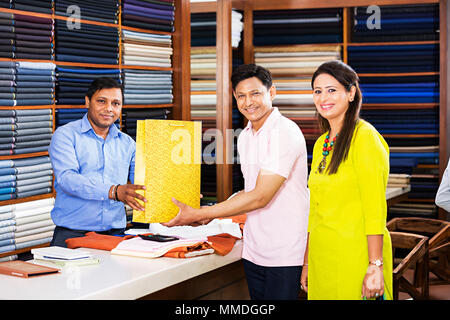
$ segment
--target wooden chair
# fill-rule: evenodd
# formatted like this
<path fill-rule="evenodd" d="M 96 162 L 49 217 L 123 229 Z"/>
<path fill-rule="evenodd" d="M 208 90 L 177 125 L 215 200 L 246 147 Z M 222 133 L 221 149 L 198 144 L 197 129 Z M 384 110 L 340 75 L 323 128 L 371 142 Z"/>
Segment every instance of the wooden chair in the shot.
<path fill-rule="evenodd" d="M 429 270 L 438 277 L 441 282 L 450 283 L 450 222 L 441 220 L 413 217 L 409 217 L 407 218 L 394 218 L 387 223 L 387 227 L 389 231 L 406 232 L 427 236 L 429 239 Z M 418 278 L 418 282 L 420 278 L 419 274 L 414 276 Z M 420 285 L 420 283 L 416 283 L 416 285 Z"/>
<path fill-rule="evenodd" d="M 414 300 L 429 299 L 429 286 L 428 281 L 429 277 L 428 266 L 428 237 L 416 234 L 390 231 L 392 243 L 393 255 L 395 258 L 395 249 L 406 249 L 410 252 L 397 264 L 394 258 L 393 283 L 393 296 L 394 300 L 398 300 L 400 291 L 408 293 Z M 405 276 L 405 272 L 410 268 L 414 268 L 418 271 L 417 275 L 421 277 L 420 281 L 414 281 L 414 285 L 409 282 Z M 421 287 L 420 292 L 416 286 L 419 282 Z"/>

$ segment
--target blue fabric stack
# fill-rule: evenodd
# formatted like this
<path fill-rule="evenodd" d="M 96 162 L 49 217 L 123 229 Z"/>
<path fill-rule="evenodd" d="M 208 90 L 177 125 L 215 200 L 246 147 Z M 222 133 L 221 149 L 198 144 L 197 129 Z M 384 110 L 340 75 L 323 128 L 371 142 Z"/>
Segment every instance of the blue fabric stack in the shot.
<path fill-rule="evenodd" d="M 56 74 L 57 79 L 56 88 L 56 105 L 85 105 L 85 95 L 92 81 L 100 77 L 107 77 L 115 79 L 119 83 L 121 83 L 121 75 L 119 69 L 102 69 L 92 68 L 72 67 L 68 68 L 64 67 L 56 67 Z"/>
<path fill-rule="evenodd" d="M 31 109 L 29 110 L 0 110 L 0 155 L 12 155 L 23 154 L 47 151 L 51 139 L 53 124 L 52 109 Z"/>
<path fill-rule="evenodd" d="M 439 44 L 406 44 L 404 45 L 398 45 L 348 46 L 348 62 L 354 68 L 357 73 L 401 73 L 424 72 L 435 72 L 439 71 Z"/>
<path fill-rule="evenodd" d="M 60 20 L 55 20 L 55 44 L 56 60 L 59 61 L 98 64 L 117 65 L 119 62 L 119 32 L 117 27 L 102 26 L 85 23 L 80 23 L 80 28 L 73 28 L 68 21 Z"/>
<path fill-rule="evenodd" d="M 367 11 L 367 7 L 361 7 L 355 8 L 355 16 L 353 29 L 354 31 L 352 42 L 375 42 L 398 41 L 422 41 L 439 40 L 439 4 L 426 4 L 428 5 L 388 6 L 384 6 L 380 7 L 379 17 L 373 10 Z M 379 25 L 376 25 L 376 18 L 380 18 Z"/>
<path fill-rule="evenodd" d="M 49 156 L 42 156 L 40 157 L 35 157 L 22 159 L 6 160 L 0 160 L 0 201 L 22 198 L 43 194 L 51 193 L 52 191 L 53 171 Z"/>
<path fill-rule="evenodd" d="M 85 20 L 89 20 L 102 22 L 114 24 L 118 24 L 119 0 L 82 0 L 84 1 L 76 0 L 55 0 L 55 14 L 72 18 L 76 18 L 76 14 L 80 14 L 79 18 Z"/>
<path fill-rule="evenodd" d="M 0 105 L 5 106 L 23 106 L 46 105 L 54 105 L 54 93 L 55 79 L 54 74 L 55 64 L 50 63 L 0 61 L 0 76 L 6 77 L 10 80 L 0 80 Z"/>
<path fill-rule="evenodd" d="M 281 45 L 294 44 L 317 43 L 338 43 L 342 42 L 342 9 L 338 8 L 334 9 L 288 10 L 264 11 L 254 11 L 254 37 L 253 42 L 255 46 L 268 45 Z"/>

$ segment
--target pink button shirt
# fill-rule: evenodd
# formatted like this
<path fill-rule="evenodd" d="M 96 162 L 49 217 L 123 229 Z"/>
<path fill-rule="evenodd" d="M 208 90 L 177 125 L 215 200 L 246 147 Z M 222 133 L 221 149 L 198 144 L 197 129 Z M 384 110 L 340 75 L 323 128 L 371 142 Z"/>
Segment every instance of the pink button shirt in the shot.
<path fill-rule="evenodd" d="M 241 133 L 238 139 L 238 150 L 240 158 L 241 168 L 245 182 L 245 191 L 248 192 L 254 189 L 259 172 L 263 169 L 287 178 L 284 183 L 268 205 L 264 208 L 248 212 L 244 230 L 244 245 L 242 257 L 260 266 L 297 266 L 303 264 L 303 258 L 306 245 L 309 207 L 309 192 L 307 188 L 307 157 L 306 144 L 302 132 L 294 122 L 281 115 L 278 108 L 274 107 L 272 112 L 263 125 L 255 134 L 250 121 L 247 126 Z"/>

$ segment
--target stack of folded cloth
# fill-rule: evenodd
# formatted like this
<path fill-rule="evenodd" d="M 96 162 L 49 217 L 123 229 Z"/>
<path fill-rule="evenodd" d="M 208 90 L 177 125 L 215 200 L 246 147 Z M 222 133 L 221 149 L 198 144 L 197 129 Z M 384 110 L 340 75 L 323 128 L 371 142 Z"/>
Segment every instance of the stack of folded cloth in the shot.
<path fill-rule="evenodd" d="M 1 201 L 19 198 L 23 198 L 38 195 L 51 193 L 52 191 L 53 172 L 49 156 L 41 156 L 31 158 L 8 160 L 0 160 L 0 199 Z"/>
<path fill-rule="evenodd" d="M 54 198 L 50 198 L 33 201 L 10 205 L 0 206 L 0 253 L 3 253 L 35 246 L 50 242 L 53 236 L 53 232 L 55 227 L 50 215 L 54 205 Z"/>
<path fill-rule="evenodd" d="M 115 79 L 119 83 L 121 83 L 120 70 L 118 69 L 101 69 L 93 68 L 71 67 L 56 67 L 56 105 L 85 105 L 85 95 L 92 81 L 101 77 L 107 77 Z"/>
<path fill-rule="evenodd" d="M 164 108 L 157 108 L 153 109 L 122 109 L 122 131 L 126 133 L 130 136 L 136 141 L 136 136 L 137 120 L 154 119 L 167 119 L 167 115 L 170 114 L 168 110 Z"/>
<path fill-rule="evenodd" d="M 55 64 L 51 63 L 21 62 L 17 62 L 17 80 L 16 78 L 17 92 L 15 98 L 18 106 L 43 105 L 54 105 L 54 98 L 55 76 L 54 77 Z"/>
<path fill-rule="evenodd" d="M 191 46 L 195 47 L 202 46 L 216 46 L 216 13 L 191 13 Z M 242 14 L 236 10 L 232 10 L 231 43 L 233 48 L 238 48 L 241 40 L 241 34 L 243 29 Z"/>
<path fill-rule="evenodd" d="M 410 110 L 402 109 L 392 109 L 396 106 L 386 109 L 374 110 L 366 109 L 361 112 L 361 117 L 369 121 L 382 135 L 389 135 L 386 139 L 391 149 L 390 155 L 391 161 L 391 171 L 398 173 L 394 171 L 395 166 L 402 167 L 414 167 L 418 164 L 437 164 L 439 159 L 439 144 L 437 139 L 427 137 L 426 135 L 439 135 L 439 112 L 438 108 L 426 109 L 414 109 Z M 414 138 L 408 138 L 412 134 L 417 136 Z M 421 134 L 424 137 L 416 137 Z"/>
<path fill-rule="evenodd" d="M 122 25 L 136 28 L 170 32 L 174 31 L 173 23 L 174 21 L 174 13 L 175 9 L 173 0 L 161 0 L 157 1 L 139 0 L 122 0 L 123 7 L 122 12 Z"/>
<path fill-rule="evenodd" d="M 5 106 L 23 106 L 50 105 L 54 105 L 54 84 L 55 80 L 54 73 L 55 65 L 51 63 L 24 62 L 0 61 L 0 77 L 7 80 L 0 80 L 0 105 Z"/>
<path fill-rule="evenodd" d="M 324 62 L 332 60 L 341 60 L 341 53 L 342 47 L 339 45 L 329 45 L 317 44 L 315 45 L 283 46 L 275 45 L 254 48 L 255 56 L 255 63 L 269 69 L 274 76 L 281 75 L 301 75 L 311 77 L 317 68 Z"/>
<path fill-rule="evenodd" d="M 2 8 L 6 8 L 11 9 L 12 7 L 12 0 L 0 0 L 0 7 Z"/>
<path fill-rule="evenodd" d="M 342 9 L 339 8 L 331 9 L 293 10 L 257 11 L 254 12 L 254 37 L 253 42 L 255 46 L 270 45 L 317 43 L 338 43 L 342 42 Z"/>
<path fill-rule="evenodd" d="M 89 0 L 85 0 L 81 1 L 77 0 L 55 0 L 55 14 L 68 17 L 73 17 L 73 15 L 79 13 L 80 15 L 80 19 L 86 20 L 90 20 L 114 24 L 118 24 L 119 0 L 94 0 L 96 1 Z"/>
<path fill-rule="evenodd" d="M 388 178 L 387 187 L 388 188 L 396 188 L 400 187 L 401 188 L 405 188 L 410 186 L 410 181 L 411 175 L 407 174 L 400 174 L 390 173 Z"/>
<path fill-rule="evenodd" d="M 17 10 L 28 11 L 36 12 L 46 14 L 52 14 L 52 12 L 53 0 L 14 0 L 10 1 L 13 3 L 13 8 Z"/>
<path fill-rule="evenodd" d="M 122 41 L 122 54 L 123 58 L 122 63 L 125 65 L 132 65 L 171 68 L 171 56 L 173 53 L 171 35 L 166 35 L 151 33 L 138 32 L 126 30 L 125 29 L 121 31 L 123 36 Z"/>
<path fill-rule="evenodd" d="M 8 13 L 0 13 L 0 42 L 1 44 L 0 57 L 7 58 L 42 60 L 53 60 L 53 20 L 50 18 L 46 18 Z"/>
<path fill-rule="evenodd" d="M 407 44 L 403 45 L 387 45 L 377 46 L 373 45 L 363 46 L 348 46 L 348 57 L 349 65 L 353 67 L 357 73 L 400 73 L 423 72 L 435 72 L 439 71 L 439 44 Z"/>
<path fill-rule="evenodd" d="M 380 6 L 379 26 L 373 18 L 374 12 L 372 11 L 367 12 L 367 7 L 359 7 L 355 8 L 355 16 L 353 29 L 353 42 L 375 42 L 398 41 L 428 41 L 439 40 L 439 4 L 423 4 L 418 5 L 384 6 Z"/>
<path fill-rule="evenodd" d="M 55 20 L 55 31 L 56 60 L 60 61 L 84 63 L 118 65 L 119 61 L 119 32 L 117 27 L 102 26 L 85 23 L 81 23 L 79 28 L 73 28 L 63 20 Z"/>
<path fill-rule="evenodd" d="M 122 69 L 123 74 L 124 96 L 125 96 L 124 103 L 126 105 L 150 105 L 171 104 L 173 101 L 173 95 L 172 91 L 173 87 L 172 78 L 172 71 L 155 70 Z"/>
<path fill-rule="evenodd" d="M 15 23 L 14 18 L 14 14 L 10 13 L 0 12 L 0 58 L 9 58 L 11 59 L 15 57 L 15 42 L 14 25 Z M 1 80 L 5 80 L 5 78 L 0 78 Z M 1 1 L 0 4 L 1 7 Z"/>
<path fill-rule="evenodd" d="M 424 76 L 395 76 L 397 77 L 386 76 L 366 77 L 360 76 L 360 86 L 363 96 L 363 103 L 368 104 L 392 104 L 394 105 L 398 103 L 439 103 L 439 75 L 426 75 Z"/>
<path fill-rule="evenodd" d="M 86 114 L 87 110 L 86 108 L 72 109 L 74 108 L 69 108 L 67 109 L 56 109 L 55 112 L 55 129 L 68 123 L 77 120 L 82 119 L 85 114 Z"/>
<path fill-rule="evenodd" d="M 0 110 L 0 155 L 4 155 L 23 154 L 48 151 L 48 147 L 50 143 L 53 124 L 52 109 L 32 109 L 30 110 Z"/>

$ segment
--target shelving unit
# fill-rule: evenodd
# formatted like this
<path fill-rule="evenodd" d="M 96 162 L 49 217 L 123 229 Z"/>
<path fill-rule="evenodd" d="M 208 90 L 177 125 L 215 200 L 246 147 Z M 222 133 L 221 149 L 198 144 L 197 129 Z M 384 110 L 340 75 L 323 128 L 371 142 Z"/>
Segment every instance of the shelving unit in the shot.
<path fill-rule="evenodd" d="M 122 1 L 119 1 L 118 17 L 117 24 L 106 23 L 92 20 L 80 19 L 80 23 L 84 24 L 117 28 L 119 36 L 119 51 L 118 64 L 98 64 L 52 60 L 14 59 L 0 58 L 0 61 L 49 62 L 61 67 L 66 67 L 106 69 L 117 69 L 122 70 L 126 69 L 160 71 L 170 71 L 172 75 L 172 90 L 173 98 L 172 103 L 154 104 L 149 105 L 139 104 L 124 105 L 122 110 L 151 110 L 164 108 L 170 110 L 169 119 L 190 120 L 190 90 L 189 86 L 190 76 L 190 29 L 182 27 L 190 22 L 190 0 L 174 0 L 175 14 L 173 23 L 174 31 L 170 32 L 137 28 L 122 25 Z M 136 65 L 128 65 L 122 64 L 122 30 L 132 31 L 171 36 L 171 47 L 173 51 L 171 58 L 171 67 L 156 67 Z M 71 105 L 65 104 L 61 105 L 55 104 L 44 106 L 20 106 L 14 107 L 0 106 L 0 110 L 23 109 L 51 109 L 53 117 L 53 132 L 56 128 L 56 119 L 55 114 L 57 109 L 84 109 L 85 105 Z M 4 8 L 0 8 L 0 12 L 4 12 L 44 18 L 53 19 L 53 25 L 56 20 L 68 21 L 69 17 L 55 14 L 55 8 L 53 5 L 53 14 L 47 14 Z M 50 198 L 55 196 L 54 187 L 52 192 L 47 194 L 5 201 L 0 201 L 0 206 Z M 39 156 L 48 156 L 48 152 L 40 152 L 20 155 L 0 156 L 0 160 L 21 159 Z M 32 247 L 19 250 L 0 253 L 0 258 L 6 256 L 29 251 Z M 53 36 L 53 46 L 57 45 Z M 120 123 L 121 129 L 123 125 L 121 116 Z"/>

